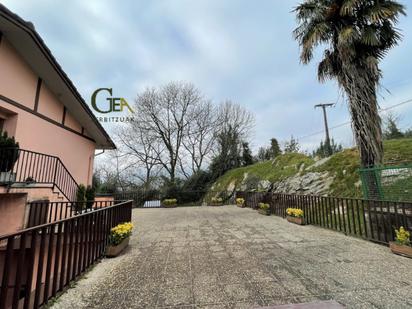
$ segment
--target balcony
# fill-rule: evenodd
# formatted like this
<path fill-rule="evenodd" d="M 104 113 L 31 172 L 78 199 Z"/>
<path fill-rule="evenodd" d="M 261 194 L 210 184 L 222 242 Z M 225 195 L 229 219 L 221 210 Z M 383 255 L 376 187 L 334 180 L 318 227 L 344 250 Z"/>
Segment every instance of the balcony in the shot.
<path fill-rule="evenodd" d="M 63 196 L 68 201 L 74 201 L 76 196 L 78 185 L 76 181 L 60 159 L 55 156 L 27 150 L 15 148 L 0 148 L 0 185 L 16 188 L 52 188 L 53 192 L 57 192 Z"/>

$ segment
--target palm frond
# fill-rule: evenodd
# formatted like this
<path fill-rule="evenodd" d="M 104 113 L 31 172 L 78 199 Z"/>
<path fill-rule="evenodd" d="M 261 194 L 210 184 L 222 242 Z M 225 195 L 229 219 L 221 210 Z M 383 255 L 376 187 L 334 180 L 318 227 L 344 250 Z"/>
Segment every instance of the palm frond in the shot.
<path fill-rule="evenodd" d="M 377 31 L 371 26 L 365 26 L 362 32 L 360 40 L 364 45 L 371 46 L 379 46 L 380 44 L 380 42 Z"/>
<path fill-rule="evenodd" d="M 329 25 L 325 22 L 321 22 L 319 23 L 312 23 L 311 27 L 308 30 L 302 38 L 302 43 L 307 47 L 313 48 L 314 47 L 320 43 L 325 41 L 329 39 L 330 30 Z"/>
<path fill-rule="evenodd" d="M 311 21 L 308 25 L 304 24 L 296 29 L 294 33 L 295 37 L 299 41 L 302 48 L 301 57 L 301 61 L 304 63 L 308 63 L 312 59 L 313 49 L 321 43 L 326 42 L 330 39 L 331 32 L 329 26 L 326 22 L 321 22 L 319 23 Z"/>
<path fill-rule="evenodd" d="M 358 30 L 353 26 L 349 25 L 350 26 L 346 26 L 339 32 L 338 41 L 340 45 L 347 44 L 352 44 L 357 40 L 358 40 L 360 35 L 359 34 Z"/>
<path fill-rule="evenodd" d="M 298 20 L 306 20 L 311 18 L 315 15 L 316 15 L 319 8 L 318 3 L 318 1 L 314 0 L 308 0 L 310 1 L 305 1 L 305 2 L 298 5 L 293 11 L 295 13 Z"/>
<path fill-rule="evenodd" d="M 340 10 L 340 15 L 343 16 L 352 16 L 354 15 L 355 11 L 358 7 L 358 6 L 361 1 L 359 0 L 344 0 L 342 4 Z"/>
<path fill-rule="evenodd" d="M 319 63 L 318 68 L 318 78 L 320 82 L 325 82 L 326 80 L 335 78 L 335 77 L 333 73 L 333 69 L 329 58 L 327 57 L 326 57 Z"/>
<path fill-rule="evenodd" d="M 406 15 L 405 9 L 403 5 L 393 1 L 385 1 L 381 2 L 376 0 L 366 11 L 365 17 L 372 23 L 379 23 L 385 20 L 390 20 L 396 22 L 400 14 L 401 15 Z"/>
<path fill-rule="evenodd" d="M 381 73 L 378 66 L 378 60 L 376 57 L 370 56 L 366 58 L 365 62 L 367 70 L 371 73 L 371 76 L 375 76 L 380 77 Z"/>

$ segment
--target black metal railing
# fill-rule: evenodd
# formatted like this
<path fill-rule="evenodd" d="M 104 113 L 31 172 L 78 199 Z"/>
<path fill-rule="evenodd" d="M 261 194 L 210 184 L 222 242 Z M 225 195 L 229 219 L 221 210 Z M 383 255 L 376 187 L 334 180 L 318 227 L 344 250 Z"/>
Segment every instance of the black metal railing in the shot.
<path fill-rule="evenodd" d="M 60 220 L 69 218 L 86 213 L 99 209 L 106 207 L 112 206 L 123 201 L 115 200 L 107 201 L 96 201 L 74 202 L 51 202 L 47 200 L 42 201 L 36 201 L 28 203 L 28 216 L 27 227 L 33 227 L 35 226 L 53 222 Z"/>
<path fill-rule="evenodd" d="M 203 191 L 192 191 L 184 190 L 182 191 L 178 190 L 173 193 L 166 193 L 155 190 L 135 190 L 133 191 L 119 192 L 111 195 L 116 200 L 133 200 L 135 207 L 145 207 L 149 208 L 156 207 L 161 207 L 163 200 L 172 198 L 177 200 L 177 206 L 181 207 L 188 206 L 203 206 L 216 204 L 216 199 L 221 199 L 220 204 L 225 205 L 230 204 L 234 204 L 234 194 L 230 194 L 225 192 Z M 101 196 L 107 196 L 106 194 Z"/>
<path fill-rule="evenodd" d="M 23 186 L 34 185 L 40 185 L 44 184 L 51 185 L 59 190 L 67 200 L 71 201 L 76 199 L 78 184 L 62 162 L 59 157 L 22 149 L 14 148 L 0 148 L 0 184 L 19 184 Z"/>
<path fill-rule="evenodd" d="M 299 208 L 304 211 L 306 223 L 338 231 L 350 235 L 361 237 L 376 242 L 386 244 L 395 238 L 395 230 L 402 226 L 412 231 L 412 203 L 401 202 L 332 197 L 319 196 L 253 192 L 237 192 L 236 197 L 241 197 L 245 199 L 245 205 L 254 209 L 258 208 L 258 204 L 262 202 L 270 204 L 270 212 L 275 215 L 282 217 L 286 217 L 286 208 Z"/>
<path fill-rule="evenodd" d="M 131 221 L 132 201 L 127 201 L 54 222 L 45 224 L 0 237 L 0 309 L 11 308 L 37 308 L 47 303 L 49 299 L 55 296 L 86 270 L 90 266 L 104 255 L 108 241 L 110 229 L 120 223 Z"/>

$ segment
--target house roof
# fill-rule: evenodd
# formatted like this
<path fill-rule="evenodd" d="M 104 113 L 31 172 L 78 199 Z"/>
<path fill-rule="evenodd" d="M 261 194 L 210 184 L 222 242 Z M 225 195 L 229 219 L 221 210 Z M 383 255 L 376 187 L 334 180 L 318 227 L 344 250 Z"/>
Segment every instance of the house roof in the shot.
<path fill-rule="evenodd" d="M 66 108 L 76 119 L 82 126 L 88 134 L 96 143 L 96 148 L 101 149 L 115 149 L 116 147 L 113 141 L 94 115 L 70 79 L 55 59 L 51 52 L 35 29 L 33 24 L 24 20 L 20 17 L 9 10 L 5 6 L 0 3 L 0 31 L 19 53 L 32 69 L 48 86 Z"/>

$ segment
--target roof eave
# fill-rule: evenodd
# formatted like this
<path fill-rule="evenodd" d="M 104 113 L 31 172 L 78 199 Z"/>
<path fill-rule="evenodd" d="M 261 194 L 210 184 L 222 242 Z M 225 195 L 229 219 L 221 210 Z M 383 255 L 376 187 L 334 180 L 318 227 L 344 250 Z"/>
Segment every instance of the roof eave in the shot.
<path fill-rule="evenodd" d="M 100 138 L 97 139 L 93 136 L 91 137 L 95 139 L 97 149 L 116 149 L 116 145 L 94 115 L 70 79 L 58 63 L 40 36 L 33 27 L 31 23 L 25 21 L 17 15 L 8 10 L 4 5 L 0 4 L 0 16 L 5 18 L 27 34 L 33 41 L 38 49 L 53 69 L 58 75 L 72 95 L 79 104 L 82 109 L 92 121 L 97 130 L 104 136 L 104 141 Z"/>

